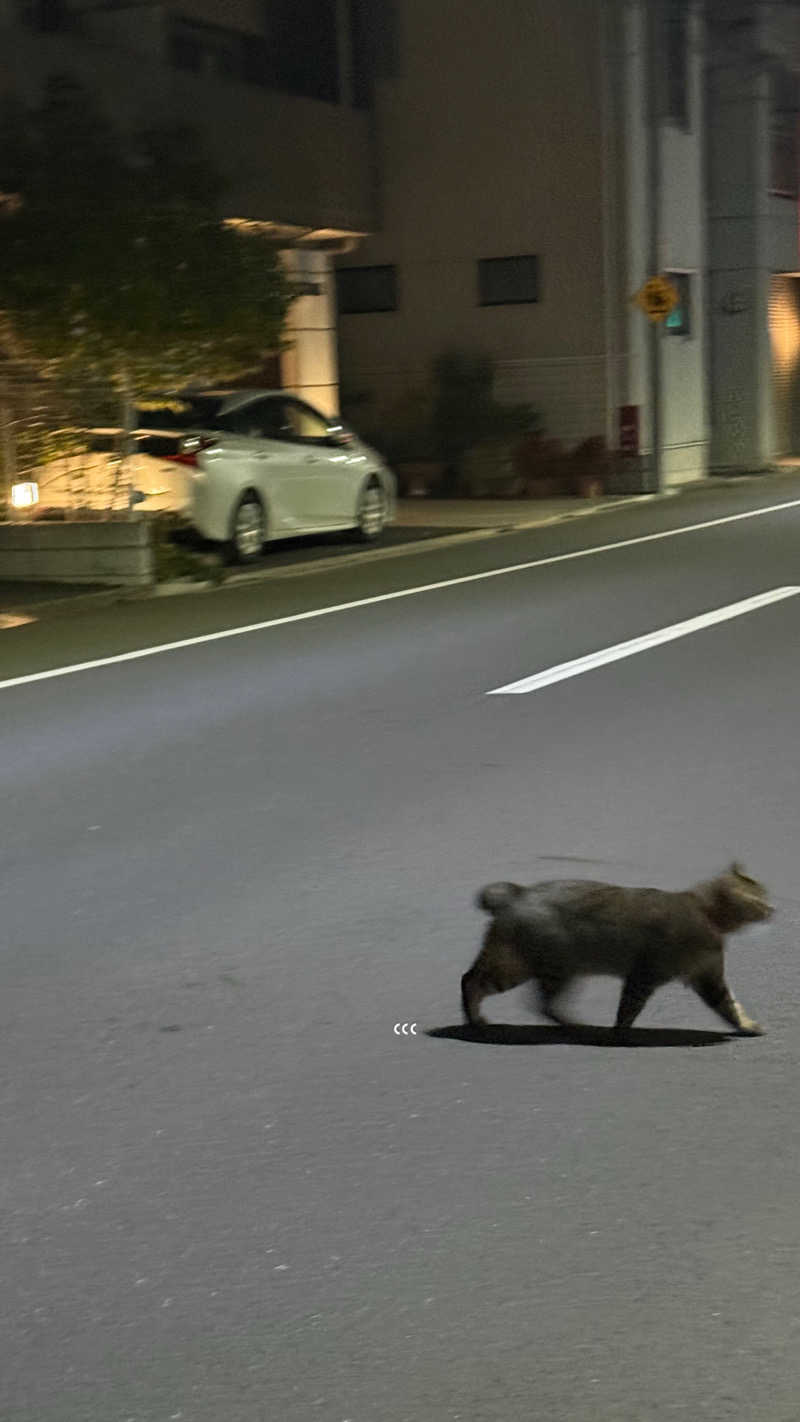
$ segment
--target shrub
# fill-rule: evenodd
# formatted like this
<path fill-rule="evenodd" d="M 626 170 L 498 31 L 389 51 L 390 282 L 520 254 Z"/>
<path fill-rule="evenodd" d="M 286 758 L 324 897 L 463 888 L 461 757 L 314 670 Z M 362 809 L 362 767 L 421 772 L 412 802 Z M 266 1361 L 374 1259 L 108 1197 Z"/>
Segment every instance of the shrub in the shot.
<path fill-rule="evenodd" d="M 597 496 L 604 492 L 608 484 L 609 476 L 612 471 L 612 458 L 603 436 L 594 436 L 583 440 L 573 451 L 568 461 L 569 481 L 569 492 L 586 497 Z"/>
<path fill-rule="evenodd" d="M 514 468 L 520 479 L 524 496 L 538 498 L 555 497 L 567 491 L 569 479 L 567 451 L 560 441 L 546 437 L 538 433 L 531 433 L 523 438 L 516 446 L 514 452 Z"/>
<path fill-rule="evenodd" d="M 486 442 L 512 444 L 517 438 L 539 428 L 539 417 L 528 404 L 502 404 L 494 398 L 494 366 L 491 358 L 485 355 L 450 351 L 442 354 L 433 363 L 434 391 L 432 417 L 432 431 L 437 452 L 447 465 L 458 468 L 467 451 Z"/>

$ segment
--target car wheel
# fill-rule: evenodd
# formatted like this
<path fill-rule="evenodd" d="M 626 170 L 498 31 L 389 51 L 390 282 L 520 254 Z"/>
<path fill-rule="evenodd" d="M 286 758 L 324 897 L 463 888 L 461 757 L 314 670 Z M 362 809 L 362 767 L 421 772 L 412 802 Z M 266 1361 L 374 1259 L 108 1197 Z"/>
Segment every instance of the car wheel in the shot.
<path fill-rule="evenodd" d="M 373 479 L 362 489 L 359 499 L 357 513 L 357 529 L 359 540 L 366 542 L 376 541 L 384 531 L 387 520 L 387 498 L 384 488 L 377 479 Z"/>
<path fill-rule="evenodd" d="M 254 491 L 249 490 L 242 495 L 237 504 L 232 518 L 229 554 L 231 561 L 242 564 L 252 563 L 259 558 L 262 552 L 266 534 L 266 520 L 264 508 L 260 498 Z"/>

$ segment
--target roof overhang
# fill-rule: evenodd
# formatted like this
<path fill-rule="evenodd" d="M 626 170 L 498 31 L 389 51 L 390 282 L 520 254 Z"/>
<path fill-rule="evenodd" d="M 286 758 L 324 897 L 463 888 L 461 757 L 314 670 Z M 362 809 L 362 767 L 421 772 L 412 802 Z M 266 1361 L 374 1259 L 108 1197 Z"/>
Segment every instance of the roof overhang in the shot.
<path fill-rule="evenodd" d="M 367 232 L 330 228 L 313 228 L 275 221 L 266 221 L 236 217 L 224 218 L 224 225 L 245 232 L 269 238 L 282 248 L 310 248 L 326 251 L 336 255 L 344 254 L 353 250 L 368 236 Z"/>

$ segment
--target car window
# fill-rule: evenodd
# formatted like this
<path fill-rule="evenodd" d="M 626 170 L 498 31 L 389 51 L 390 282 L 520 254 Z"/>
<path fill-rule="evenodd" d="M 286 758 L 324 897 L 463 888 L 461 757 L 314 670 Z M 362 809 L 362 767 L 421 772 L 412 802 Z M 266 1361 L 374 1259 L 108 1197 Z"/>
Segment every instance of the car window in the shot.
<path fill-rule="evenodd" d="M 136 408 L 136 424 L 138 428 L 154 428 L 186 432 L 199 428 L 204 429 L 224 427 L 224 418 L 220 413 L 224 402 L 221 397 L 210 395 L 155 395 L 141 401 Z"/>
<path fill-rule="evenodd" d="M 286 403 L 283 399 L 272 398 L 254 401 L 229 413 L 228 418 L 231 422 L 237 434 L 249 437 L 286 440 L 294 437 L 294 429 L 286 408 Z"/>
<path fill-rule="evenodd" d="M 327 441 L 329 433 L 327 423 L 321 415 L 310 407 L 298 401 L 292 400 L 286 402 L 287 416 L 292 428 L 294 436 L 297 440 L 318 442 Z"/>

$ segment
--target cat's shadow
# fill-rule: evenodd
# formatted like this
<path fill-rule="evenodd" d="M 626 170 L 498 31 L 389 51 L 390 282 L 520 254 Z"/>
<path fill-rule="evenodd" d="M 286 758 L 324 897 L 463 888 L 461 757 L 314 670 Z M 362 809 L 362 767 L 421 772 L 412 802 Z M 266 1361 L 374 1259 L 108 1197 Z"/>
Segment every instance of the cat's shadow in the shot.
<path fill-rule="evenodd" d="M 737 1034 L 731 1032 L 692 1029 L 632 1028 L 624 1032 L 617 1032 L 611 1027 L 580 1025 L 565 1027 L 557 1025 L 519 1025 L 491 1023 L 482 1026 L 472 1027 L 461 1024 L 450 1025 L 426 1030 L 426 1036 L 486 1045 L 517 1046 L 541 1046 L 567 1044 L 620 1048 L 655 1048 L 715 1046 L 733 1040 Z"/>

